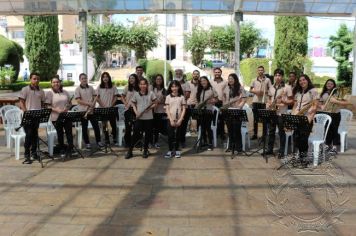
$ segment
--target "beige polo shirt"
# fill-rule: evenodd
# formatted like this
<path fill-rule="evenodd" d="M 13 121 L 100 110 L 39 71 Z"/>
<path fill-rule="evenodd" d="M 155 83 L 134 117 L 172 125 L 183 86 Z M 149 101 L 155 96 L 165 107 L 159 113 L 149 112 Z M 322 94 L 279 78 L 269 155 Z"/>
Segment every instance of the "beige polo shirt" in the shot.
<path fill-rule="evenodd" d="M 189 82 L 190 88 L 190 92 L 191 90 L 190 96 L 187 102 L 188 105 L 195 105 L 197 104 L 197 100 L 196 96 L 198 87 L 198 83 L 196 84 L 191 83 L 193 82 Z"/>
<path fill-rule="evenodd" d="M 316 89 L 314 88 L 305 93 L 299 93 L 301 92 L 296 93 L 294 100 L 295 100 L 296 107 L 296 111 L 299 112 L 303 107 L 307 105 L 314 100 L 319 100 L 319 95 Z"/>
<path fill-rule="evenodd" d="M 164 94 L 163 93 L 163 89 L 159 90 L 156 88 L 152 88 L 152 91 L 155 95 L 157 99 L 156 101 L 158 102 L 158 103 L 154 109 L 154 113 L 165 113 L 165 107 L 164 109 L 165 104 L 165 100 L 166 98 Z"/>
<path fill-rule="evenodd" d="M 75 90 L 74 95 L 75 99 L 80 99 L 83 101 L 90 103 L 92 103 L 94 98 L 92 97 L 96 95 L 96 93 L 93 87 L 89 85 L 86 87 L 78 86 Z M 87 106 L 81 105 L 79 103 L 78 107 L 78 111 L 85 111 L 89 108 Z"/>
<path fill-rule="evenodd" d="M 200 103 L 199 101 L 198 105 L 202 103 L 203 102 L 208 99 L 217 98 L 218 96 L 217 92 L 212 88 L 208 88 L 210 89 L 204 90 L 202 91 L 200 95 Z M 212 109 L 213 105 L 208 103 L 206 107 L 208 109 Z"/>
<path fill-rule="evenodd" d="M 129 105 L 130 108 L 132 106 L 131 101 L 131 99 L 135 91 L 136 90 L 130 91 L 129 92 L 128 86 L 127 84 L 124 89 L 122 95 L 125 99 L 126 101 Z"/>
<path fill-rule="evenodd" d="M 239 91 L 239 95 L 235 96 L 236 97 L 231 97 L 230 94 L 232 94 L 232 88 L 231 88 L 228 86 L 226 86 L 224 90 L 223 97 L 223 103 L 224 105 L 229 103 L 232 102 L 234 103 L 230 104 L 230 107 L 233 108 L 241 108 L 237 106 L 241 101 L 241 99 L 243 99 L 247 97 L 247 95 L 245 89 L 241 86 Z M 236 101 L 234 102 L 232 101 Z"/>
<path fill-rule="evenodd" d="M 166 98 L 165 102 L 166 106 L 166 111 L 168 115 L 169 112 L 171 116 L 175 121 L 175 119 L 179 119 L 183 110 L 183 107 L 186 106 L 186 102 L 184 96 L 174 96 L 168 95 Z"/>
<path fill-rule="evenodd" d="M 132 104 L 136 104 L 137 110 L 139 114 L 142 112 L 152 104 L 156 99 L 156 98 L 155 94 L 151 91 L 149 91 L 147 95 L 142 95 L 138 92 L 135 91 L 131 99 Z M 139 119 L 140 120 L 148 120 L 153 119 L 153 114 L 152 110 L 147 110 L 149 111 L 144 112 Z"/>
<path fill-rule="evenodd" d="M 254 94 L 252 102 L 265 103 L 268 101 L 268 91 L 271 86 L 272 88 L 272 84 L 269 78 L 264 77 L 263 79 L 257 78 L 252 82 L 251 86 L 251 90 L 252 88 L 257 91 L 265 91 L 264 101 L 263 99 L 263 95 L 259 96 L 255 94 Z"/>
<path fill-rule="evenodd" d="M 100 84 L 97 88 L 96 93 L 98 94 L 101 101 L 103 105 L 99 107 L 112 107 L 113 105 L 113 98 L 117 96 L 118 95 L 118 91 L 116 87 L 114 86 L 111 87 L 113 88 L 100 88 Z"/>
<path fill-rule="evenodd" d="M 336 113 L 340 112 L 340 106 L 339 106 L 336 104 L 331 103 L 330 99 L 329 102 L 326 109 L 325 107 L 324 109 L 325 111 L 330 112 L 332 110 Z M 325 105 L 325 103 L 329 97 L 329 93 L 327 92 L 325 92 L 320 98 L 319 103 L 320 101 L 322 105 Z M 332 97 L 336 99 L 337 99 L 338 95 L 338 93 L 334 93 Z M 335 105 L 335 109 L 334 107 Z"/>
<path fill-rule="evenodd" d="M 70 96 L 68 92 L 64 90 L 62 92 L 58 93 L 57 93 L 52 90 L 51 90 L 46 93 L 46 103 L 50 105 L 51 105 L 51 107 L 56 109 L 60 108 L 61 109 L 65 109 L 68 104 L 69 102 L 70 104 Z M 51 121 L 55 121 L 58 119 L 59 113 L 53 110 L 52 110 L 50 118 Z"/>
<path fill-rule="evenodd" d="M 186 92 L 191 92 L 190 86 L 188 81 L 186 81 L 182 84 L 181 85 L 183 92 L 184 96 Z"/>
<path fill-rule="evenodd" d="M 275 98 L 277 98 L 281 95 L 281 99 L 284 100 L 288 99 L 288 97 L 292 97 L 293 95 L 292 88 L 290 85 L 286 85 L 284 86 L 279 88 L 274 86 L 271 86 L 269 90 L 269 94 L 271 97 L 271 102 L 274 102 Z M 282 105 L 284 106 L 278 106 L 277 115 L 286 114 L 286 113 L 288 109 L 288 105 L 284 104 Z"/>
<path fill-rule="evenodd" d="M 218 95 L 218 99 L 221 101 L 223 101 L 223 97 L 224 91 L 228 84 L 227 81 L 223 80 L 218 82 L 214 80 L 213 80 L 210 82 L 213 88 L 214 88 Z"/>
<path fill-rule="evenodd" d="M 37 89 L 32 88 L 30 85 L 23 88 L 22 89 L 19 95 L 19 98 L 25 100 L 25 104 L 26 110 L 32 110 L 41 109 L 42 107 L 42 103 L 46 102 L 45 101 L 45 94 L 44 92 L 41 88 Z"/>

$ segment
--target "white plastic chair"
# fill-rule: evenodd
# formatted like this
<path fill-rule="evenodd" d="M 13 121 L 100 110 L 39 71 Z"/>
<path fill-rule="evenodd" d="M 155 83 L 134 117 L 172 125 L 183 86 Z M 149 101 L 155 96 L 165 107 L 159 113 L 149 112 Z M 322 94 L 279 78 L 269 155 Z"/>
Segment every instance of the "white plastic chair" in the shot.
<path fill-rule="evenodd" d="M 288 152 L 288 148 L 289 138 L 291 141 L 291 148 L 292 154 L 294 150 L 293 137 L 294 131 L 292 130 L 289 131 L 285 131 L 285 137 L 286 141 L 285 142 L 285 146 L 284 155 L 287 156 Z M 287 114 L 291 114 L 292 112 L 292 110 L 287 110 Z"/>
<path fill-rule="evenodd" d="M 53 156 L 54 142 L 57 136 L 57 134 L 56 130 L 51 121 L 49 121 L 46 128 L 47 130 L 47 136 L 48 150 L 49 156 Z"/>
<path fill-rule="evenodd" d="M 213 143 L 214 147 L 217 147 L 217 128 L 219 112 L 219 108 L 218 108 L 215 106 L 213 106 L 213 112 L 215 116 L 214 117 L 211 124 L 211 129 L 213 133 Z"/>
<path fill-rule="evenodd" d="M 345 109 L 340 109 L 341 118 L 340 123 L 338 128 L 338 132 L 340 136 L 340 152 L 343 153 L 347 147 L 348 142 L 347 141 L 347 136 L 350 124 L 353 117 L 353 115 L 352 111 Z"/>
<path fill-rule="evenodd" d="M 23 113 L 21 110 L 17 109 L 10 109 L 12 110 L 8 110 L 5 114 L 5 118 L 6 118 L 10 133 L 10 137 L 11 137 L 10 141 L 11 153 L 12 151 L 11 139 L 14 139 L 15 145 L 14 144 L 15 150 L 15 154 L 16 160 L 20 160 L 20 146 L 21 140 L 25 138 L 25 133 L 23 129 L 24 128 L 22 128 L 17 131 L 16 132 L 16 128 L 20 127 Z"/>
<path fill-rule="evenodd" d="M 125 119 L 124 115 L 125 111 L 125 105 L 123 104 L 119 104 L 117 105 L 118 109 L 119 120 L 117 122 L 117 141 L 119 146 L 122 146 L 122 142 L 124 134 L 125 124 Z"/>
<path fill-rule="evenodd" d="M 316 114 L 314 118 L 314 123 L 312 132 L 309 137 L 308 142 L 312 144 L 313 150 L 313 165 L 316 166 L 318 165 L 318 158 L 319 156 L 320 146 L 322 146 L 321 150 L 324 160 L 325 158 L 324 144 L 326 137 L 327 133 L 331 123 L 331 118 L 329 115 L 325 114 Z"/>
<path fill-rule="evenodd" d="M 7 148 L 11 148 L 10 144 L 11 142 L 10 131 L 8 126 L 7 123 L 6 119 L 5 114 L 8 110 L 15 109 L 20 110 L 17 106 L 11 105 L 6 105 L 1 107 L 0 108 L 0 116 L 2 119 L 3 125 L 5 132 L 5 138 L 6 142 L 5 144 Z"/>
<path fill-rule="evenodd" d="M 245 151 L 246 151 L 246 141 L 247 139 L 248 148 L 250 148 L 250 144 L 249 129 L 249 122 L 244 121 L 243 123 L 242 121 L 241 128 L 242 146 L 242 150 Z M 247 115 L 249 121 L 251 116 L 252 117 L 253 115 L 252 110 L 246 103 L 243 108 L 246 111 Z"/>

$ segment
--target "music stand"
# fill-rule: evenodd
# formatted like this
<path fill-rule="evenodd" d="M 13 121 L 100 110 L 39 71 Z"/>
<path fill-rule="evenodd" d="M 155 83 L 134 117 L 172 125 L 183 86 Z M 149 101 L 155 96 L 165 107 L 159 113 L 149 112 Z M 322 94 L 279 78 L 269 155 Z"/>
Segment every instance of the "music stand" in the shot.
<path fill-rule="evenodd" d="M 227 122 L 231 122 L 238 121 L 242 123 L 243 122 L 248 122 L 248 118 L 247 115 L 246 110 L 240 109 L 223 109 L 222 111 L 222 115 Z M 234 157 L 235 147 L 235 142 L 233 142 L 232 146 L 231 155 L 231 159 L 235 158 Z M 247 156 L 249 155 L 244 151 L 241 152 Z M 229 140 L 229 142 L 232 142 L 234 140 Z M 229 132 L 234 132 L 233 130 Z M 241 133 L 241 130 L 240 131 Z"/>
<path fill-rule="evenodd" d="M 252 105 L 252 109 L 254 114 L 257 114 L 255 115 L 256 117 L 257 123 L 260 121 L 258 121 L 259 119 L 258 114 L 258 110 L 265 109 L 266 109 L 266 104 L 264 103 L 257 102 L 253 102 Z M 262 136 L 267 135 L 266 130 L 267 129 L 266 124 L 263 123 L 262 130 L 263 130 L 262 132 Z M 263 138 L 261 138 L 259 142 L 259 146 L 260 145 L 262 141 L 263 143 Z M 255 121 L 254 122 L 255 124 Z"/>
<path fill-rule="evenodd" d="M 103 148 L 99 148 L 90 153 L 90 157 L 91 156 L 97 152 L 99 151 L 103 151 L 105 153 L 109 153 L 109 151 L 118 157 L 119 156 L 112 148 L 110 143 L 108 129 L 107 124 L 103 124 L 106 122 L 109 122 L 110 119 L 114 117 L 116 119 L 118 111 L 117 107 L 109 107 L 105 108 L 94 108 L 93 115 L 94 119 L 102 122 L 104 129 L 105 143 Z"/>
<path fill-rule="evenodd" d="M 207 109 L 201 109 L 191 108 L 191 115 L 192 119 L 196 120 L 201 123 L 203 122 L 210 121 L 208 120 L 212 121 L 214 116 L 213 110 Z M 197 153 L 200 149 L 201 147 L 201 143 L 202 131 L 201 129 L 201 133 L 194 145 L 193 147 L 195 147 Z"/>
<path fill-rule="evenodd" d="M 79 112 L 81 111 L 73 112 L 75 111 L 70 111 L 68 112 L 64 112 L 60 113 L 56 122 L 56 125 L 58 122 L 65 123 L 66 121 L 70 121 L 72 123 L 77 122 L 81 122 L 81 120 L 84 116 L 86 112 L 85 111 Z M 73 143 L 73 148 L 79 155 L 81 157 L 84 159 L 84 157 L 83 155 L 78 148 L 75 147 Z M 63 160 L 64 162 L 64 157 Z"/>
<path fill-rule="evenodd" d="M 263 125 L 263 127 L 267 127 L 267 124 L 271 122 L 271 120 L 274 120 L 278 118 L 275 110 L 261 109 L 257 109 L 257 112 L 258 122 L 261 122 Z M 267 161 L 265 162 L 268 163 L 268 159 L 266 153 L 266 141 L 267 131 L 262 137 L 262 144 L 263 142 L 262 148 L 257 149 L 257 150 L 250 153 L 249 156 L 250 156 L 262 150 L 262 154 L 263 158 Z M 264 103 L 263 105 L 265 105 Z"/>
<path fill-rule="evenodd" d="M 26 125 L 35 126 L 40 124 L 41 123 L 47 123 L 49 119 L 52 110 L 50 109 L 40 109 L 36 110 L 29 110 L 24 112 L 22 118 L 21 125 L 18 129 Z M 37 156 L 42 168 L 44 168 L 42 155 L 46 155 L 49 159 L 50 157 L 40 150 L 40 141 L 40 137 L 38 137 L 37 146 Z M 46 144 L 42 139 L 41 141 Z"/>
<path fill-rule="evenodd" d="M 307 117 L 307 116 L 300 115 L 282 114 L 282 119 L 283 125 L 285 129 L 293 130 L 300 129 L 305 131 L 306 132 L 310 132 L 312 126 L 311 126 Z M 285 166 L 286 165 L 295 161 L 294 158 L 292 158 L 284 163 L 279 167 L 276 169 L 278 170 Z M 293 165 L 294 167 L 294 162 Z"/>

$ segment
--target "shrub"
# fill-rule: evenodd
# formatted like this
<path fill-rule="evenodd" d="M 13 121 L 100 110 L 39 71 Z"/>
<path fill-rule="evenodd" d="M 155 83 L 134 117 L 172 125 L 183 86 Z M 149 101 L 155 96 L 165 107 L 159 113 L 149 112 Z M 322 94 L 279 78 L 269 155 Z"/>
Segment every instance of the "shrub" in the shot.
<path fill-rule="evenodd" d="M 26 82 L 22 81 L 20 82 L 18 82 L 10 84 L 3 86 L 0 87 L 1 90 L 9 90 L 18 91 L 22 89 L 23 87 L 28 86 L 30 82 Z M 49 81 L 41 81 L 39 85 L 42 89 L 47 88 L 51 88 L 51 82 Z M 65 87 L 72 86 L 74 85 L 74 81 L 68 81 L 66 80 L 62 82 L 62 85 Z"/>
<path fill-rule="evenodd" d="M 113 80 L 113 84 L 118 87 L 122 87 L 127 85 L 128 83 L 128 81 L 126 80 Z"/>
<path fill-rule="evenodd" d="M 258 66 L 262 65 L 265 69 L 265 73 L 268 73 L 269 67 L 269 61 L 272 60 L 272 73 L 276 68 L 276 64 L 274 60 L 273 59 L 261 58 L 246 58 L 248 59 L 243 59 L 240 66 L 241 72 L 243 78 L 243 82 L 244 86 L 250 86 L 252 82 L 257 76 L 257 70 Z"/>
<path fill-rule="evenodd" d="M 15 74 L 11 76 L 11 82 L 15 82 L 17 79 L 19 72 L 20 68 L 20 64 L 23 60 L 23 48 L 17 43 L 8 39 L 1 35 L 0 36 L 0 65 L 1 67 L 7 64 L 11 65 L 14 69 L 15 70 Z"/>
<path fill-rule="evenodd" d="M 185 75 L 186 79 L 185 77 L 186 81 L 191 81 L 192 79 L 192 73 L 191 72 L 187 72 Z"/>
<path fill-rule="evenodd" d="M 164 60 L 147 60 L 146 65 L 145 74 L 147 79 L 148 79 L 151 83 L 153 79 L 157 74 L 161 74 L 164 75 Z M 171 80 L 170 75 L 173 75 L 173 71 L 171 66 L 168 62 L 167 64 L 167 72 L 165 78 L 167 82 Z M 143 60 L 140 61 L 143 62 Z"/>
<path fill-rule="evenodd" d="M 311 80 L 313 84 L 316 88 L 322 88 L 327 80 L 330 79 L 334 79 L 335 81 L 335 78 L 327 76 L 318 76 L 312 75 L 311 78 Z"/>

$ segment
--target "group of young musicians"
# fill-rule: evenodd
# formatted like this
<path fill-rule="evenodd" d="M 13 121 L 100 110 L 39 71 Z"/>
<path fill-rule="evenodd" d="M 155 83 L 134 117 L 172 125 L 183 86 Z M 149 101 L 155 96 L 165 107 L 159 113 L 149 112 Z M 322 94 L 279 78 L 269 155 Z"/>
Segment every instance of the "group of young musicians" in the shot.
<path fill-rule="evenodd" d="M 240 83 L 238 76 L 234 73 L 230 74 L 226 81 L 221 77 L 222 73 L 221 68 L 214 68 L 214 79 L 210 80 L 205 76 L 201 76 L 198 70 L 192 72 L 192 81 L 187 81 L 184 76 L 183 70 L 177 68 L 174 78 L 169 84 L 168 89 L 165 89 L 163 75 L 157 74 L 151 84 L 143 76 L 143 67 L 137 66 L 136 73 L 129 75 L 128 84 L 121 95 L 121 100 L 125 107 L 125 133 L 124 138 L 125 146 L 128 150 L 125 156 L 126 159 L 132 158 L 134 148 L 143 135 L 143 157 L 147 158 L 149 154 L 149 145 L 159 148 L 159 133 L 168 134 L 168 149 L 165 158 L 181 157 L 180 147 L 184 148 L 186 144 L 186 132 L 193 108 L 208 110 L 212 110 L 214 106 L 224 109 L 229 108 L 243 109 L 247 99 L 247 93 Z M 254 116 L 254 131 L 252 139 L 256 139 L 258 132 L 258 119 L 257 108 L 264 104 L 267 109 L 276 111 L 277 119 L 272 119 L 262 133 L 269 136 L 267 154 L 272 154 L 274 145 L 276 128 L 278 127 L 280 142 L 278 154 L 280 158 L 284 156 L 285 138 L 285 131 L 281 117 L 292 107 L 292 114 L 308 116 L 310 123 L 318 110 L 324 110 L 331 104 L 336 106 L 349 104 L 339 99 L 335 81 L 331 79 L 326 82 L 320 96 L 307 75 L 301 75 L 298 79 L 295 73 L 290 72 L 288 84 L 284 82 L 284 72 L 280 69 L 276 69 L 273 76 L 274 84 L 265 76 L 263 66 L 259 66 L 258 71 L 258 77 L 251 83 L 250 91 L 253 95 L 252 105 Z M 52 110 L 50 119 L 56 129 L 60 150 L 64 151 L 64 132 L 67 138 L 67 152 L 71 152 L 73 147 L 72 125 L 70 121 L 64 122 L 56 122 L 60 113 L 68 111 L 72 105 L 69 93 L 63 89 L 59 77 L 55 76 L 51 79 L 52 89 L 45 94 L 39 86 L 39 74 L 31 73 L 29 86 L 23 88 L 19 96 L 22 111 L 40 109 L 45 105 Z M 105 72 L 101 75 L 100 85 L 95 89 L 89 85 L 87 75 L 82 73 L 79 77 L 80 83 L 73 94 L 78 104 L 78 111 L 84 111 L 85 115 L 82 119 L 82 133 L 86 148 L 91 149 L 88 133 L 88 122 L 90 121 L 94 130 L 97 146 L 103 147 L 99 125 L 93 113 L 93 107 L 112 107 L 117 103 L 118 91 L 113 84 L 109 73 Z M 236 152 L 242 151 L 241 121 L 237 120 L 224 121 L 224 117 L 220 113 L 218 121 L 218 134 L 223 139 L 226 124 L 229 138 L 229 145 L 225 151 L 229 152 L 234 145 Z M 36 160 L 38 133 L 39 125 L 23 127 L 26 134 L 25 145 L 25 163 L 32 164 L 31 157 Z M 213 150 L 213 136 L 211 128 L 212 117 L 206 117 L 197 121 L 200 128 L 202 146 L 206 146 L 208 150 Z M 301 158 L 307 164 L 305 158 L 308 148 L 308 139 L 311 129 L 297 129 L 295 133 L 297 146 Z M 338 143 L 337 130 L 340 120 L 340 113 L 332 122 L 326 143 L 333 150 Z M 113 143 L 116 144 L 116 118 L 114 115 L 104 126 L 110 123 L 111 127 Z M 105 142 L 109 141 L 110 136 L 106 135 Z M 334 112 L 339 113 L 338 108 Z"/>

